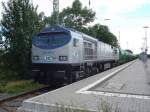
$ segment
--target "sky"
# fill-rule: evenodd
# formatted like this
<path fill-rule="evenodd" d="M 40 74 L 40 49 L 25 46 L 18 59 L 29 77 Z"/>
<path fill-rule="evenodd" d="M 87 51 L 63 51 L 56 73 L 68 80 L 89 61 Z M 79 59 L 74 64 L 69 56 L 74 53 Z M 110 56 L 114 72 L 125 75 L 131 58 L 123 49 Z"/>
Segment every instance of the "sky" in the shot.
<path fill-rule="evenodd" d="M 149 49 L 148 51 L 150 54 L 150 0 L 90 0 L 91 2 L 90 7 L 89 4 L 89 0 L 79 0 L 82 2 L 83 6 L 86 6 L 90 8 L 94 11 L 96 12 L 96 20 L 92 24 L 99 23 L 103 25 L 107 25 L 112 33 L 116 35 L 120 43 L 122 49 L 129 49 L 133 51 L 136 54 L 141 52 L 141 49 L 144 43 L 145 33 L 146 32 L 147 32 L 148 44 Z M 32 1 L 35 6 L 38 5 L 38 12 L 44 12 L 46 16 L 50 16 L 53 10 L 53 6 L 52 4 L 53 0 L 32 0 Z M 60 2 L 60 11 L 64 8 L 71 6 L 71 5 L 74 0 L 59 0 Z M 0 2 L 6 2 L 9 0 L 0 0 Z M 2 12 L 2 8 L 0 4 L 0 13 Z M 149 26 L 149 28 L 145 29 L 143 27 L 145 26 Z M 105 19 L 111 19 L 106 21 Z M 2 18 L 0 14 L 0 19 Z M 120 35 L 120 40 L 119 37 L 119 33 Z"/>

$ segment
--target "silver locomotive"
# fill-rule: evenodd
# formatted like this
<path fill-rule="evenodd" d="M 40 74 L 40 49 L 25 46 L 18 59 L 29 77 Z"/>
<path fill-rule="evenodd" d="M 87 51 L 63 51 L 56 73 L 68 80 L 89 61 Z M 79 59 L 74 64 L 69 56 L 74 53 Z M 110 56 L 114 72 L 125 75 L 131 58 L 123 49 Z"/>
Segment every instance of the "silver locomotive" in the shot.
<path fill-rule="evenodd" d="M 32 72 L 33 70 L 35 76 L 35 80 L 42 83 L 51 84 L 57 83 L 66 80 L 70 83 L 77 80 L 81 77 L 86 77 L 90 75 L 94 72 L 98 72 L 105 69 L 109 68 L 115 64 L 119 58 L 119 53 L 118 49 L 108 44 L 102 42 L 92 37 L 85 34 L 72 29 L 67 28 L 60 26 L 52 26 L 54 27 L 46 28 L 35 36 L 32 41 Z"/>

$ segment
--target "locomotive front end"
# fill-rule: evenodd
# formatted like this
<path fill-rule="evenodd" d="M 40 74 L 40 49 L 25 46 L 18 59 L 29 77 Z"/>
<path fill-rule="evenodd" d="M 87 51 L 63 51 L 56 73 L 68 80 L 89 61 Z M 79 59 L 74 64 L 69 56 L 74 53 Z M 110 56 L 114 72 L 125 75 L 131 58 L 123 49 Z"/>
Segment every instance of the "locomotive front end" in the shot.
<path fill-rule="evenodd" d="M 65 77 L 65 73 L 64 70 L 68 68 L 70 64 L 70 60 L 69 51 L 70 47 L 71 36 L 70 32 L 62 28 L 58 27 L 52 27 L 45 29 L 34 37 L 33 36 L 32 45 L 32 70 L 34 77 L 34 79 L 38 81 L 39 82 L 47 84 L 51 83 L 55 79 L 62 79 Z M 60 74 L 61 72 L 61 76 Z"/>
<path fill-rule="evenodd" d="M 68 55 L 69 47 L 67 45 L 69 42 L 71 38 L 71 37 L 68 36 L 70 35 L 64 32 L 50 32 L 48 33 L 41 33 L 37 35 L 37 36 L 33 38 L 32 51 L 32 63 L 35 64 L 45 64 L 68 63 L 69 59 Z"/>

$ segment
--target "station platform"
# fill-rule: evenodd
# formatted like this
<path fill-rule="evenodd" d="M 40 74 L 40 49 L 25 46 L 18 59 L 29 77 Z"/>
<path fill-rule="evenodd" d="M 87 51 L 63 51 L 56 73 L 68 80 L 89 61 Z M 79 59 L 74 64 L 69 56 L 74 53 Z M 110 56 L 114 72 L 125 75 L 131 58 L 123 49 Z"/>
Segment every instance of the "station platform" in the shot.
<path fill-rule="evenodd" d="M 74 83 L 66 86 L 47 93 L 30 99 L 25 100 L 22 105 L 23 106 L 18 109 L 18 112 L 79 112 L 85 110 L 84 112 L 139 112 L 150 112 L 150 60 L 148 60 L 147 65 L 138 59 L 131 62 L 125 64 L 95 75 Z"/>

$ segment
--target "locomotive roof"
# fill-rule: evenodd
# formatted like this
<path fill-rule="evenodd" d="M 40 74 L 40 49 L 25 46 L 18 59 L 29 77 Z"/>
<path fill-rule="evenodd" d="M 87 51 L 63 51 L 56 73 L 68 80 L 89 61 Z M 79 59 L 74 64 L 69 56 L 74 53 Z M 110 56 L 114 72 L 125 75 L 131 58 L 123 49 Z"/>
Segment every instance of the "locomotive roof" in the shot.
<path fill-rule="evenodd" d="M 73 32 L 78 33 L 83 35 L 83 37 L 88 38 L 92 40 L 101 42 L 108 45 L 110 44 L 105 43 L 101 41 L 99 41 L 99 40 L 84 33 L 78 31 L 72 28 L 68 28 L 58 25 L 54 26 L 53 26 L 45 28 L 40 32 L 40 34 L 43 33 L 58 32 L 64 32 L 68 33 Z M 110 46 L 111 46 L 112 45 L 110 45 Z M 114 48 L 115 48 L 115 47 L 114 46 Z"/>
<path fill-rule="evenodd" d="M 54 26 L 48 27 L 43 29 L 40 33 L 44 33 L 55 32 L 70 32 L 67 28 L 57 25 L 58 26 Z"/>
<path fill-rule="evenodd" d="M 63 26 L 58 25 L 49 27 L 43 29 L 42 32 L 39 33 L 43 33 L 56 32 L 72 32 L 70 31 L 82 34 L 86 35 L 85 34 L 76 30 L 72 28 L 65 27 Z"/>
<path fill-rule="evenodd" d="M 43 29 L 40 33 L 44 33 L 55 32 L 67 32 L 65 33 L 73 32 L 81 34 L 86 37 L 94 40 L 96 41 L 98 40 L 88 35 L 78 31 L 72 28 L 68 28 L 61 26 L 57 25 L 55 26 L 48 27 Z"/>

